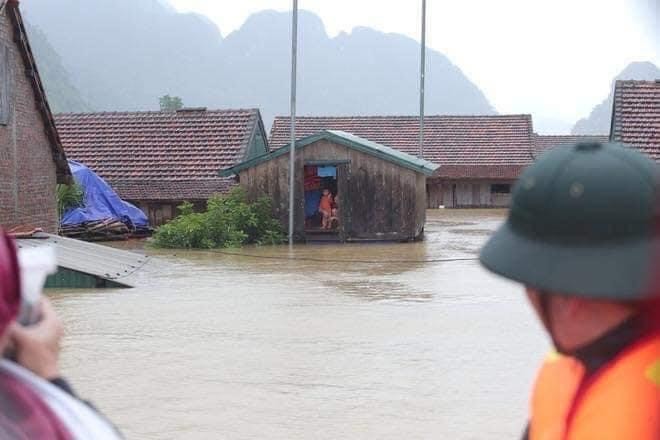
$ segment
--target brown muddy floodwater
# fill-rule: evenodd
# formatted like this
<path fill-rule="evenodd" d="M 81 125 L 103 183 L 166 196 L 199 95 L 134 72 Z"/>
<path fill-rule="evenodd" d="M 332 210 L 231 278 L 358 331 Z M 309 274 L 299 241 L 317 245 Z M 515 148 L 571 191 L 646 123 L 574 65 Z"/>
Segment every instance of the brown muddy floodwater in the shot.
<path fill-rule="evenodd" d="M 429 211 L 426 241 L 412 244 L 300 245 L 290 253 L 288 247 L 247 248 L 236 251 L 268 258 L 238 257 L 214 252 L 146 251 L 155 257 L 132 278 L 134 290 L 50 291 L 67 327 L 62 369 L 81 394 L 101 408 L 130 439 L 518 439 L 526 420 L 528 395 L 535 370 L 548 344 L 524 301 L 521 287 L 488 274 L 476 261 L 436 262 L 408 262 L 450 258 L 475 258 L 481 244 L 503 219 L 504 211 L 441 211 Z M 330 261 L 287 260 L 292 256 Z"/>

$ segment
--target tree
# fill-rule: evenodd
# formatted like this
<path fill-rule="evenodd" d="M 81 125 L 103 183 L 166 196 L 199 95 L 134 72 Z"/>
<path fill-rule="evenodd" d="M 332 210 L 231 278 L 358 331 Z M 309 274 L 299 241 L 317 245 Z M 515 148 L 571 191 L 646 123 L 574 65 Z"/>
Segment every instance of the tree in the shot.
<path fill-rule="evenodd" d="M 180 97 L 167 95 L 165 95 L 159 98 L 160 108 L 161 111 L 166 111 L 173 112 L 178 110 L 183 107 L 183 103 Z"/>

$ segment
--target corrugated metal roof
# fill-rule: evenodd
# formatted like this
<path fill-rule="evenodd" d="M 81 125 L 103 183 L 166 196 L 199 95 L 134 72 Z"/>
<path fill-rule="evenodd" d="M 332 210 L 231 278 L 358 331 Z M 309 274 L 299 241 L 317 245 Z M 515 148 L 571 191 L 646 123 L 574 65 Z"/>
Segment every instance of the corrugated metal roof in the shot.
<path fill-rule="evenodd" d="M 398 165 L 430 176 L 439 167 L 438 165 L 411 155 L 343 131 L 335 130 L 323 130 L 316 134 L 307 137 L 296 142 L 296 149 L 305 147 L 321 140 L 325 139 L 396 164 Z M 220 173 L 221 176 L 229 176 L 280 156 L 287 154 L 290 148 L 289 144 L 279 149 L 272 152 L 247 161 L 225 170 Z"/>
<path fill-rule="evenodd" d="M 22 239 L 17 239 L 18 248 L 36 248 L 44 246 L 54 246 L 57 254 L 58 266 L 110 280 L 120 280 L 129 276 L 145 265 L 150 257 L 97 244 L 61 237 L 56 235 L 39 233 L 34 236 L 38 238 Z"/>

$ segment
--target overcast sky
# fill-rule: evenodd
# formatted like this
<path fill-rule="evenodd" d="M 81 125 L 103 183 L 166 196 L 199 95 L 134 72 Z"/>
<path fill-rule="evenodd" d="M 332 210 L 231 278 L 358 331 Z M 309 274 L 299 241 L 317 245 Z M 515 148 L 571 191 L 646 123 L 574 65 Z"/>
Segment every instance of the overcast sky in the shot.
<path fill-rule="evenodd" d="M 588 115 L 593 107 L 607 96 L 611 79 L 632 61 L 651 61 L 660 66 L 658 23 L 658 0 L 427 0 L 427 45 L 445 54 L 480 88 L 499 113 L 533 113 L 538 131 L 567 131 L 578 118 Z M 382 31 L 405 34 L 420 41 L 421 0 L 299 0 L 299 7 L 313 12 L 322 18 L 331 37 L 342 31 L 349 32 L 356 26 L 368 26 Z M 292 0 L 168 0 L 177 10 L 201 13 L 216 22 L 224 36 L 240 27 L 250 14 L 265 9 L 290 10 Z"/>

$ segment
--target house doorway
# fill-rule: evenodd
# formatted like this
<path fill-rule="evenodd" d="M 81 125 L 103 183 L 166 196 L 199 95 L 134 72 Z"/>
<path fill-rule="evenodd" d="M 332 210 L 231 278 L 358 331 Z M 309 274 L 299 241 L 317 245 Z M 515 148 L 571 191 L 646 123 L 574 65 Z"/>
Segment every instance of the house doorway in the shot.
<path fill-rule="evenodd" d="M 337 166 L 333 165 L 306 165 L 304 168 L 304 196 L 305 228 L 306 232 L 316 232 L 335 233 L 339 230 L 338 197 L 337 172 Z"/>

